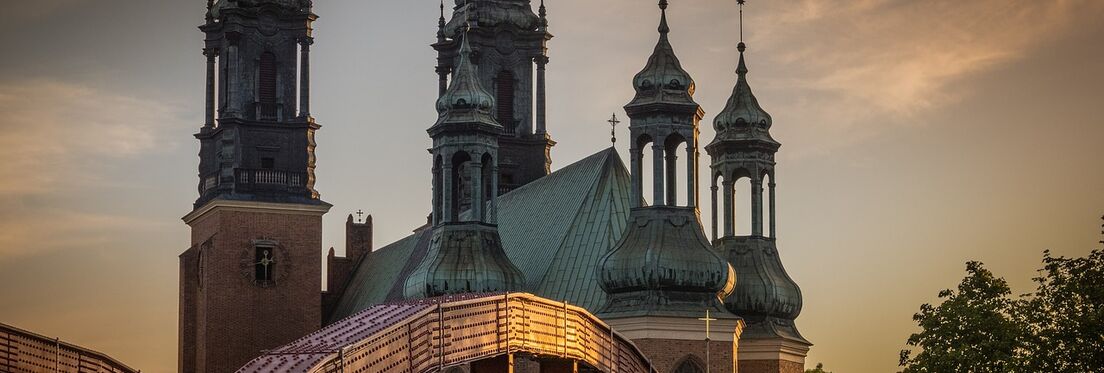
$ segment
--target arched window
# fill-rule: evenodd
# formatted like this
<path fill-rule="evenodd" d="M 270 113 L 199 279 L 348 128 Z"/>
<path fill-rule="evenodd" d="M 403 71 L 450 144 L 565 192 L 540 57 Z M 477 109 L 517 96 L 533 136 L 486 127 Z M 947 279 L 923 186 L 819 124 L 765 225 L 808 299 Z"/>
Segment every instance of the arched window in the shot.
<path fill-rule="evenodd" d="M 673 372 L 674 373 L 704 373 L 704 369 L 701 363 L 696 358 L 692 356 L 687 356 L 681 363 L 677 365 Z"/>
<path fill-rule="evenodd" d="M 264 118 L 275 118 L 277 114 L 276 112 L 277 90 L 277 73 L 276 58 L 274 54 L 270 52 L 265 52 L 260 56 L 258 80 L 258 102 L 260 106 L 260 115 Z"/>
<path fill-rule="evenodd" d="M 515 132 L 514 103 L 514 76 L 509 70 L 502 70 L 497 76 L 495 80 L 496 88 L 496 108 L 497 118 L 500 124 L 506 129 L 509 134 Z"/>

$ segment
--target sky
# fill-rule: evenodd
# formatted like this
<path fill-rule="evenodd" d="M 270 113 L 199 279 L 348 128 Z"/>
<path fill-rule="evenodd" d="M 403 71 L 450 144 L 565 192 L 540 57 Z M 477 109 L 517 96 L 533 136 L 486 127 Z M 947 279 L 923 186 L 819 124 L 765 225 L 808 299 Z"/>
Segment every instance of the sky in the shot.
<path fill-rule="evenodd" d="M 1083 256 L 1098 244 L 1104 205 L 1104 99 L 1104 1 L 752 0 L 745 9 L 745 29 L 750 82 L 761 104 L 774 117 L 773 136 L 782 143 L 777 165 L 779 250 L 788 272 L 803 289 L 805 305 L 797 326 L 813 344 L 807 366 L 823 362 L 828 370 L 847 373 L 895 371 L 899 351 L 915 328 L 912 313 L 963 278 L 965 261 L 978 260 L 1009 281 L 1017 293 L 1029 292 L 1044 249 L 1066 256 Z M 0 15 L 0 165 L 0 287 L 0 321 L 102 351 L 148 373 L 176 371 L 178 255 L 189 246 L 188 227 L 180 220 L 196 197 L 197 142 L 192 136 L 202 123 L 205 58 L 201 55 L 204 1 L 88 0 L 12 1 Z M 436 119 L 434 57 L 437 3 L 430 0 L 319 0 L 312 60 L 312 112 L 323 127 L 318 134 L 318 190 L 334 207 L 324 220 L 324 244 L 342 249 L 344 216 L 361 208 L 374 216 L 376 247 L 398 240 L 423 222 L 429 209 L 430 141 L 425 131 Z M 555 140 L 553 169 L 609 147 L 607 119 L 632 98 L 631 77 L 642 68 L 655 43 L 658 11 L 653 0 L 547 0 L 552 34 L 548 79 L 549 131 Z M 710 124 L 734 87 L 738 37 L 737 8 L 734 0 L 671 0 L 669 16 L 673 48 L 697 83 L 696 99 L 707 113 L 700 133 L 703 144 L 715 135 Z M 625 159 L 627 144 L 619 140 L 618 149 Z M 709 227 L 709 204 L 701 212 Z"/>

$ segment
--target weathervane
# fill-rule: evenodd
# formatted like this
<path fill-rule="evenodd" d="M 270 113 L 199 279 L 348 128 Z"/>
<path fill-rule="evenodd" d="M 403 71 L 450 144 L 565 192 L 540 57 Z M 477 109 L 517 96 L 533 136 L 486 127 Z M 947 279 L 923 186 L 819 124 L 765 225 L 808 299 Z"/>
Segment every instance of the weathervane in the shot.
<path fill-rule="evenodd" d="M 621 123 L 621 121 L 616 117 L 616 113 L 613 113 L 610 120 L 606 121 L 611 124 L 611 143 L 615 144 L 616 142 L 615 129 L 617 124 Z"/>
<path fill-rule="evenodd" d="M 737 2 L 739 6 L 739 36 L 740 42 L 743 42 L 744 38 L 743 29 L 743 5 L 745 4 L 746 0 L 737 0 Z"/>
<path fill-rule="evenodd" d="M 710 356 L 709 352 L 710 350 L 709 346 L 710 338 L 710 321 L 716 321 L 717 319 L 710 317 L 710 310 L 706 309 L 704 318 L 698 318 L 699 321 L 705 321 L 705 329 L 706 335 L 705 339 L 706 343 L 705 355 L 705 363 L 706 367 L 705 372 L 709 373 L 710 367 Z"/>

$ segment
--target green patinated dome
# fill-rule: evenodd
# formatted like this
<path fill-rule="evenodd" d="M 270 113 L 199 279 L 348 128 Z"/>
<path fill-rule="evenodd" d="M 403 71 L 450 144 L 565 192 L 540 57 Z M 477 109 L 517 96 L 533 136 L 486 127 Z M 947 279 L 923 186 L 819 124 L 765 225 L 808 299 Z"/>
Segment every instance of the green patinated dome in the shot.
<path fill-rule="evenodd" d="M 671 103 L 694 104 L 693 97 L 695 90 L 695 82 L 687 71 L 683 69 L 668 39 L 669 28 L 666 16 L 666 1 L 660 4 L 663 11 L 659 28 L 660 37 L 655 48 L 646 65 L 633 79 L 633 86 L 637 94 L 629 106 L 653 103 Z"/>
<path fill-rule="evenodd" d="M 760 105 L 751 90 L 746 78 L 748 72 L 743 53 L 746 47 L 742 41 L 739 45 L 740 56 L 739 65 L 737 70 L 738 80 L 724 109 L 715 119 L 714 126 L 717 131 L 722 131 L 739 127 L 755 126 L 768 130 L 772 124 L 772 117 Z"/>
<path fill-rule="evenodd" d="M 475 68 L 471 61 L 472 50 L 468 41 L 466 34 L 462 39 L 459 62 L 453 74 L 452 80 L 446 92 L 437 100 L 436 107 L 439 114 L 438 125 L 454 122 L 477 123 L 495 126 L 500 126 L 491 114 L 495 104 L 495 98 L 486 90 L 479 83 Z"/>
<path fill-rule="evenodd" d="M 408 276 L 404 285 L 404 296 L 409 299 L 424 298 L 453 294 L 503 292 L 523 290 L 526 278 L 505 254 L 497 228 L 476 223 L 462 223 L 460 224 L 448 224 L 435 227 L 425 259 Z"/>
<path fill-rule="evenodd" d="M 606 314 L 697 316 L 708 308 L 718 309 L 722 299 L 732 293 L 736 279 L 733 268 L 724 259 L 714 252 L 705 236 L 695 211 L 691 208 L 669 207 L 646 207 L 632 210 L 626 231 L 619 242 L 599 263 L 600 286 L 610 295 L 610 303 L 601 313 Z"/>

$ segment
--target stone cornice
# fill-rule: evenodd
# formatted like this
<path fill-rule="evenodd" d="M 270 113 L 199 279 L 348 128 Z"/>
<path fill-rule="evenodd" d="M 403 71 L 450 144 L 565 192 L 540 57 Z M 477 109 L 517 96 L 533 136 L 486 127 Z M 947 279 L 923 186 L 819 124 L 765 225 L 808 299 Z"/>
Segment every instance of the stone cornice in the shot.
<path fill-rule="evenodd" d="M 704 322 L 696 319 L 655 316 L 643 316 L 604 320 L 619 333 L 632 340 L 645 339 L 694 340 L 705 340 L 705 327 Z M 718 319 L 711 322 L 710 340 L 730 342 L 739 339 L 745 324 L 742 319 Z"/>
<path fill-rule="evenodd" d="M 245 212 L 256 212 L 280 214 L 307 215 L 314 215 L 321 216 L 328 212 L 333 205 L 323 202 L 316 204 L 278 203 L 250 201 L 243 201 L 220 199 L 214 199 L 181 218 L 186 224 L 190 224 L 196 220 L 216 210 L 238 211 Z"/>
<path fill-rule="evenodd" d="M 810 345 L 803 343 L 786 339 L 776 338 L 770 339 L 743 339 L 738 342 L 738 360 L 742 361 L 747 360 L 778 360 L 789 361 L 804 364 L 806 355 L 810 349 Z"/>

